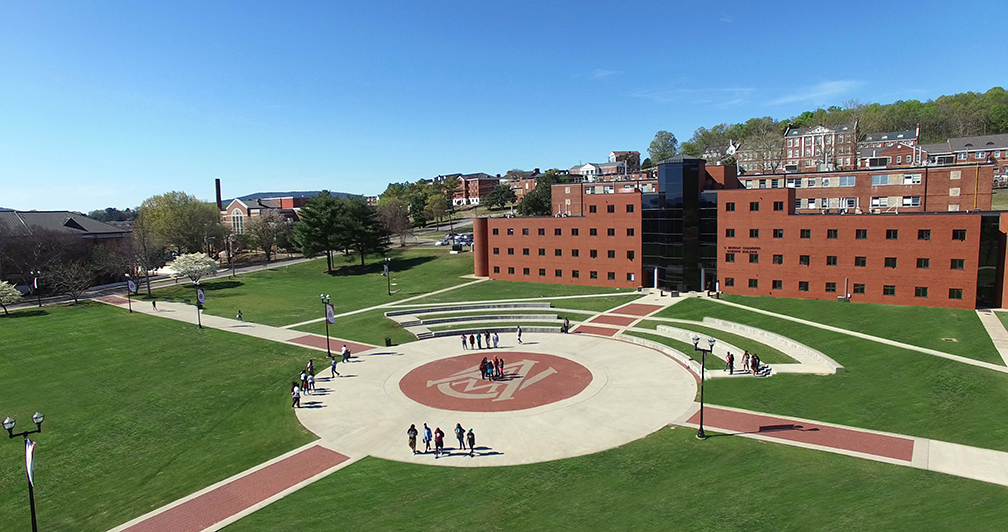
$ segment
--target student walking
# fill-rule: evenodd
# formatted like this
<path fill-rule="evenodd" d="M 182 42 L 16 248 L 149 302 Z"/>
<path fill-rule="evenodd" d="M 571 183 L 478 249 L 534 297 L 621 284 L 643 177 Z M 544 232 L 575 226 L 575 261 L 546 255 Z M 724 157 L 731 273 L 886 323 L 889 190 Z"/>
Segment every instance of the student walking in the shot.
<path fill-rule="evenodd" d="M 292 408 L 300 408 L 300 391 L 297 382 L 292 382 L 292 392 L 291 390 L 292 397 Z"/>
<path fill-rule="evenodd" d="M 495 331 L 493 334 L 493 344 L 495 349 L 498 348 L 499 338 L 498 333 Z"/>
<path fill-rule="evenodd" d="M 485 344 L 488 349 L 490 348 L 491 344 L 491 340 L 489 331 L 485 331 L 484 334 Z"/>
<path fill-rule="evenodd" d="M 455 431 L 456 436 L 459 443 L 459 450 L 465 450 L 465 429 L 458 422 Z"/>
<path fill-rule="evenodd" d="M 407 432 L 408 438 L 408 444 L 412 451 L 412 454 L 417 454 L 416 445 L 416 440 L 418 433 L 415 424 L 411 424 L 411 425 Z"/>
<path fill-rule="evenodd" d="M 746 349 L 742 358 L 741 364 L 741 368 L 747 372 L 750 368 L 750 355 L 748 351 Z"/>
<path fill-rule="evenodd" d="M 443 453 L 444 441 L 444 433 L 439 427 L 434 430 L 435 452 L 435 458 L 436 458 Z"/>
<path fill-rule="evenodd" d="M 308 390 L 309 394 L 313 393 L 315 389 L 314 379 L 314 375 L 313 373 L 309 373 L 307 378 L 308 380 Z"/>
<path fill-rule="evenodd" d="M 467 345 L 467 341 L 465 333 L 461 335 L 462 346 L 464 350 L 467 350 L 468 349 Z"/>
<path fill-rule="evenodd" d="M 347 363 L 350 357 L 350 352 L 346 345 L 344 343 L 341 350 L 342 362 Z"/>
<path fill-rule="evenodd" d="M 314 368 L 313 359 L 310 359 L 306 365 L 306 371 L 307 371 L 309 375 L 314 375 Z"/>
<path fill-rule="evenodd" d="M 728 372 L 729 370 L 730 375 L 733 375 L 734 365 L 734 355 L 730 352 L 728 352 L 727 357 L 726 368 L 725 368 Z"/>
<path fill-rule="evenodd" d="M 157 312 L 158 310 L 156 304 L 156 300 L 152 300 L 152 303 L 153 311 Z"/>
<path fill-rule="evenodd" d="M 333 378 L 340 375 L 336 368 L 337 368 L 337 360 L 334 356 L 331 361 L 331 375 Z"/>
<path fill-rule="evenodd" d="M 473 456 L 473 454 L 475 443 L 475 436 L 472 428 L 470 428 L 467 434 L 467 440 L 469 447 L 470 452 L 470 456 Z"/>
<path fill-rule="evenodd" d="M 300 387 L 302 392 L 306 392 L 307 390 L 307 375 L 305 371 L 300 372 Z"/>
<path fill-rule="evenodd" d="M 243 315 L 241 311 L 242 310 L 238 310 L 236 318 L 239 321 L 243 321 Z"/>
<path fill-rule="evenodd" d="M 431 430 L 425 422 L 424 425 L 424 431 L 423 440 L 425 447 L 424 454 L 430 451 L 430 445 L 432 438 L 432 434 Z"/>
<path fill-rule="evenodd" d="M 475 339 L 473 335 L 471 334 L 470 333 L 469 338 L 470 349 L 475 349 Z"/>
<path fill-rule="evenodd" d="M 478 333 L 475 336 L 477 344 L 477 348 L 482 349 L 482 335 Z"/>
<path fill-rule="evenodd" d="M 517 326 L 517 340 L 519 344 L 522 344 L 522 330 L 520 326 Z"/>
<path fill-rule="evenodd" d="M 503 372 L 505 365 L 504 359 L 502 358 L 499 359 L 500 371 L 500 376 L 503 378 L 504 375 Z"/>

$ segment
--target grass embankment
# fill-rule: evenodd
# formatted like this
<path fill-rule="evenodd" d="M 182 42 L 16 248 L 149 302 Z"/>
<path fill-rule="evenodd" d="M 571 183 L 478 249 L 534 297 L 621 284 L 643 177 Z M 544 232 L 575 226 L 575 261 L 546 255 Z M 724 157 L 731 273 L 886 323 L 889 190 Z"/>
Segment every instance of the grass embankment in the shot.
<path fill-rule="evenodd" d="M 103 531 L 315 439 L 291 415 L 288 387 L 312 351 L 135 313 L 96 303 L 78 305 L 12 312 L 9 317 L 0 316 L 0 374 L 4 375 L 0 414 L 17 419 L 17 429 L 33 428 L 29 418 L 36 410 L 46 415 L 36 450 L 36 502 L 40 530 Z M 8 444 L 4 459 L 0 461 L 0 530 L 24 530 L 29 526 L 23 461 L 17 445 Z"/>
<path fill-rule="evenodd" d="M 750 531 L 863 530 L 911 531 L 928 530 L 1002 530 L 1008 505 L 1008 491 L 1004 487 L 916 469 L 735 437 L 713 437 L 701 442 L 690 429 L 662 430 L 646 438 L 599 454 L 529 465 L 497 468 L 432 467 L 367 458 L 333 474 L 227 527 L 228 531 L 322 530 L 338 526 L 362 530 L 740 530 Z"/>
<path fill-rule="evenodd" d="M 532 321 L 525 322 L 517 321 L 503 321 L 505 322 L 462 323 L 440 326 L 429 327 L 429 330 L 434 331 L 460 330 L 475 329 L 486 329 L 502 327 L 513 327 L 518 326 L 527 327 L 547 327 L 560 329 L 562 322 L 558 321 L 554 322 L 540 321 L 542 322 Z"/>
<path fill-rule="evenodd" d="M 246 274 L 231 279 L 224 277 L 201 281 L 207 300 L 205 313 L 231 318 L 241 309 L 245 320 L 275 326 L 287 325 L 321 317 L 324 310 L 318 294 L 330 294 L 337 314 L 348 311 L 416 296 L 467 282 L 462 276 L 473 274 L 473 254 L 449 255 L 447 248 L 422 247 L 395 249 L 388 254 L 392 259 L 393 296 L 388 296 L 388 280 L 383 276 L 381 258 L 370 257 L 366 268 L 361 268 L 358 263 L 344 263 L 342 256 L 334 258 L 340 270 L 333 274 L 327 274 L 325 258 L 287 267 Z M 156 290 L 154 295 L 156 299 L 173 298 L 180 301 L 194 301 L 195 295 L 190 283 Z"/>
<path fill-rule="evenodd" d="M 723 295 L 723 299 L 751 307 L 800 318 L 849 330 L 997 364 L 1005 365 L 974 310 L 876 304 L 747 296 Z"/>
<path fill-rule="evenodd" d="M 716 329 L 688 324 L 673 322 L 665 322 L 654 320 L 643 320 L 634 327 L 656 329 L 659 324 L 692 331 L 705 336 L 700 340 L 706 345 L 706 338 L 711 337 L 725 342 L 745 351 L 757 354 L 762 362 L 770 364 L 785 364 L 796 363 L 796 361 L 782 352 L 763 343 Z M 736 353 L 736 363 L 740 365 L 743 353 Z"/>
<path fill-rule="evenodd" d="M 512 281 L 489 280 L 474 285 L 412 301 L 411 304 L 426 304 L 445 303 L 463 301 L 487 301 L 509 299 L 527 299 L 577 295 L 621 293 L 634 292 L 630 289 L 613 288 Z"/>
<path fill-rule="evenodd" d="M 1008 374 L 1001 373 L 938 357 L 882 344 L 700 299 L 689 299 L 659 312 L 659 316 L 699 321 L 708 316 L 746 324 L 796 339 L 822 352 L 844 366 L 845 370 L 835 375 L 819 376 L 780 374 L 768 379 L 719 379 L 708 383 L 707 400 L 712 403 L 941 440 L 1008 451 L 1008 427 L 1003 423 L 1001 411 L 991 405 L 1008 404 Z"/>
<path fill-rule="evenodd" d="M 696 352 L 693 345 L 669 337 L 637 331 L 627 330 L 624 334 L 630 335 L 657 342 L 677 350 L 699 363 L 703 358 L 698 352 Z M 706 357 L 705 369 L 721 369 L 725 367 L 726 363 L 721 359 L 716 356 L 713 355 Z"/>

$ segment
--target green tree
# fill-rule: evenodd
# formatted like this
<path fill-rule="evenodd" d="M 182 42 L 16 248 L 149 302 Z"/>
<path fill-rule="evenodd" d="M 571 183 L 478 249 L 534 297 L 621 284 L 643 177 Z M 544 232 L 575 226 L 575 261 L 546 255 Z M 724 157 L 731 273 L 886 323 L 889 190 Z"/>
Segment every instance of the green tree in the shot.
<path fill-rule="evenodd" d="M 515 192 L 511 187 L 505 184 L 499 184 L 490 192 L 485 201 L 488 208 L 492 208 L 498 206 L 502 208 L 511 203 L 515 203 L 517 199 Z"/>
<path fill-rule="evenodd" d="M 199 281 L 202 276 L 215 274 L 218 269 L 218 262 L 205 253 L 192 253 L 178 256 L 171 264 L 171 268 L 174 272 L 173 276 L 176 278 L 187 277 L 195 284 Z"/>
<path fill-rule="evenodd" d="M 442 219 L 448 215 L 448 202 L 444 195 L 440 194 L 435 194 L 428 197 L 426 203 L 424 211 L 429 218 L 437 221 L 437 229 L 439 230 Z"/>
<path fill-rule="evenodd" d="M 7 306 L 15 303 L 22 298 L 22 294 L 15 287 L 15 286 L 5 281 L 0 281 L 0 307 L 3 308 L 5 315 L 9 314 L 7 308 Z"/>
<path fill-rule="evenodd" d="M 271 259 L 275 248 L 282 237 L 282 234 L 289 231 L 290 223 L 279 211 L 268 209 L 263 211 L 260 216 L 250 219 L 247 224 L 245 230 L 248 235 L 252 244 L 262 249 L 265 253 L 267 262 Z"/>
<path fill-rule="evenodd" d="M 139 209 L 147 211 L 152 229 L 158 232 L 166 244 L 180 253 L 201 251 L 212 240 L 222 242 L 227 230 L 220 222 L 220 213 L 215 204 L 201 201 L 195 197 L 179 191 L 173 191 L 168 193 L 154 196 L 144 201 Z"/>
<path fill-rule="evenodd" d="M 137 269 L 143 274 L 146 280 L 148 297 L 151 297 L 150 273 L 164 265 L 166 244 L 162 235 L 156 228 L 152 217 L 146 207 L 141 207 L 137 212 L 132 233 L 132 239 L 133 250 L 136 256 Z"/>
<path fill-rule="evenodd" d="M 440 181 L 440 191 L 450 205 L 454 203 L 455 195 L 460 192 L 464 182 L 457 176 L 449 176 Z"/>
<path fill-rule="evenodd" d="M 649 155 L 651 160 L 656 164 L 661 161 L 678 154 L 678 142 L 673 134 L 667 131 L 661 130 L 656 133 L 654 138 L 650 144 L 648 150 Z"/>
<path fill-rule="evenodd" d="M 361 261 L 361 266 L 365 266 L 365 258 L 367 254 L 376 254 L 385 252 L 389 246 L 388 234 L 381 222 L 375 207 L 368 205 L 361 196 L 352 196 L 342 200 L 343 208 L 337 218 L 339 230 L 343 235 L 346 250 L 360 255 Z"/>
<path fill-rule="evenodd" d="M 406 239 L 413 236 L 413 226 L 409 219 L 407 205 L 400 199 L 396 198 L 383 204 L 379 204 L 377 208 L 379 217 L 386 231 L 390 234 L 396 235 L 400 240 L 400 245 L 405 246 Z"/>
<path fill-rule="evenodd" d="M 522 200 L 518 207 L 519 214 L 526 216 L 544 216 L 552 214 L 552 197 L 551 193 L 552 185 L 566 183 L 567 179 L 562 175 L 558 169 L 550 169 L 537 178 L 535 188 L 531 191 L 523 196 Z"/>
<path fill-rule="evenodd" d="M 93 273 L 83 262 L 73 261 L 72 262 L 58 263 L 52 265 L 45 275 L 46 281 L 57 293 L 69 295 L 73 298 L 75 304 L 79 303 L 79 297 L 90 287 L 94 277 Z"/>
<path fill-rule="evenodd" d="M 327 271 L 332 272 L 334 251 L 346 248 L 341 238 L 339 219 L 343 205 L 327 191 L 323 191 L 318 195 L 309 199 L 299 213 L 300 220 L 294 224 L 292 239 L 303 254 L 309 256 L 324 252 L 327 259 Z"/>

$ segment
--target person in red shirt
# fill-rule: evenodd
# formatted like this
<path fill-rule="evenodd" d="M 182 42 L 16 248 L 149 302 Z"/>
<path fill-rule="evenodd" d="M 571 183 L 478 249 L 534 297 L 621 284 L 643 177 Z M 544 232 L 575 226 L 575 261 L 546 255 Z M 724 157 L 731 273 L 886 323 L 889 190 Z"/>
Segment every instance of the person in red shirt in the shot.
<path fill-rule="evenodd" d="M 436 458 L 443 453 L 444 439 L 444 434 L 440 427 L 436 428 L 434 433 L 435 447 L 435 456 Z"/>

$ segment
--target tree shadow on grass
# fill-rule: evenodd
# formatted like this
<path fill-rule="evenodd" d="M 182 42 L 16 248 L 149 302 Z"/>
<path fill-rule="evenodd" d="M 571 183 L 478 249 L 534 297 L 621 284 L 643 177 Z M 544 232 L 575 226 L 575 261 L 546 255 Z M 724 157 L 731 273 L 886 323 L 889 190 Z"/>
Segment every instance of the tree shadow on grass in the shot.
<path fill-rule="evenodd" d="M 358 264 L 341 266 L 326 274 L 333 276 L 353 276 L 382 273 L 383 271 L 383 261 L 377 260 L 362 267 Z M 423 256 L 406 259 L 393 259 L 391 264 L 392 274 L 414 268 L 423 264 L 437 259 L 437 256 Z"/>
<path fill-rule="evenodd" d="M 206 291 L 212 291 L 230 289 L 239 287 L 244 285 L 243 281 L 233 280 L 222 280 L 220 281 L 207 281 L 201 283 L 201 287 Z"/>
<path fill-rule="evenodd" d="M 0 314 L 0 319 L 11 319 L 44 316 L 49 314 L 47 310 L 41 309 L 34 309 L 30 310 L 12 311 L 11 310 L 10 314 Z"/>

